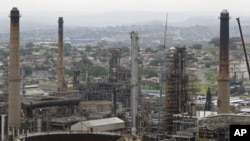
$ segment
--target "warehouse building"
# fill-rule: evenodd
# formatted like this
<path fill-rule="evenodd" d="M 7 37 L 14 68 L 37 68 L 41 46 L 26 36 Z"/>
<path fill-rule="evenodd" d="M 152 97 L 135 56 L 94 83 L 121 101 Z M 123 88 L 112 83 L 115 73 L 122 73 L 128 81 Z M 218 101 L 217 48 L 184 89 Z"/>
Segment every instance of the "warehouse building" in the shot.
<path fill-rule="evenodd" d="M 122 120 L 116 117 L 114 117 L 110 118 L 100 119 L 96 120 L 82 121 L 72 125 L 71 127 L 71 131 L 85 131 L 94 132 L 107 131 L 111 131 L 123 129 L 125 126 L 125 122 Z"/>

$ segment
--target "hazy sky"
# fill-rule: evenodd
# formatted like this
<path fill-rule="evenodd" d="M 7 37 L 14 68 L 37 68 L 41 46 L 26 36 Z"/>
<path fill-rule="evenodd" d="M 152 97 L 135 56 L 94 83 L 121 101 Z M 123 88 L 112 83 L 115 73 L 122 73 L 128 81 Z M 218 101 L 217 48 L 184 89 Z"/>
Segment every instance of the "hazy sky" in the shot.
<path fill-rule="evenodd" d="M 249 11 L 250 0 L 0 0 L 0 12 L 4 12 L 8 11 L 9 12 L 12 7 L 17 7 L 21 11 L 71 11 L 73 12 L 78 11 L 82 11 L 86 13 L 113 11 L 121 10 L 122 11 L 155 11 L 159 12 L 178 11 L 220 11 L 223 9 L 227 9 L 230 11 Z"/>
<path fill-rule="evenodd" d="M 201 16 L 210 16 L 217 18 L 223 9 L 227 9 L 229 11 L 231 18 L 246 16 L 250 16 L 250 0 L 0 0 L 0 20 L 1 22 L 5 21 L 7 23 L 9 20 L 8 16 L 12 7 L 16 7 L 19 9 L 22 16 L 22 22 L 32 22 L 50 24 L 57 24 L 56 20 L 59 16 L 63 16 L 67 25 L 72 25 L 101 26 L 112 25 L 131 24 L 139 22 L 159 20 L 164 21 L 166 12 L 169 14 L 168 18 L 169 22 L 176 22 L 185 20 L 190 17 Z M 126 11 L 125 14 L 120 12 L 121 13 L 115 11 Z M 145 11 L 143 12 L 148 14 L 140 14 L 140 11 Z M 107 13 L 111 11 L 111 14 Z"/>

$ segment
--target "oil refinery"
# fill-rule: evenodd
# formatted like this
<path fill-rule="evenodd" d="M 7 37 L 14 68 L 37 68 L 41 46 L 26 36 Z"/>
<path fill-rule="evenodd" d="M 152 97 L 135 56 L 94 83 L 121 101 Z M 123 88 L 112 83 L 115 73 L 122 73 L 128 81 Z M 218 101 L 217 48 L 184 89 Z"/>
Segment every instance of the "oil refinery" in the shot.
<path fill-rule="evenodd" d="M 194 83 L 199 83 L 196 76 L 188 67 L 192 61 L 193 57 L 186 46 L 165 47 L 162 52 L 164 57 L 160 65 L 161 69 L 160 82 L 161 88 L 156 92 L 157 97 L 150 92 L 142 89 L 142 76 L 141 72 L 144 67 L 140 58 L 140 38 L 140 33 L 136 31 L 128 31 L 127 35 L 131 42 L 130 46 L 129 61 L 124 65 L 121 47 L 108 47 L 108 79 L 101 78 L 95 79 L 89 76 L 91 62 L 86 53 L 82 55 L 80 60 L 84 67 L 80 69 L 76 67 L 71 69 L 73 76 L 72 81 L 66 81 L 65 74 L 64 53 L 64 21 L 63 17 L 58 17 L 58 40 L 56 49 L 58 54 L 55 63 L 57 67 L 53 70 L 56 74 L 56 90 L 46 95 L 34 95 L 28 94 L 28 90 L 32 88 L 38 88 L 34 85 L 24 85 L 22 68 L 26 65 L 21 63 L 20 46 L 20 14 L 18 8 L 14 7 L 10 12 L 10 23 L 9 56 L 3 65 L 4 71 L 4 83 L 3 92 L 0 96 L 1 103 L 0 107 L 1 117 L 1 141 L 55 141 L 59 140 L 68 141 L 74 140 L 103 141 L 223 141 L 230 141 L 230 125 L 245 125 L 250 124 L 250 116 L 246 114 L 240 114 L 233 111 L 230 98 L 230 72 L 229 33 L 229 12 L 223 9 L 220 15 L 220 43 L 218 51 L 218 67 L 217 85 L 216 87 L 218 94 L 212 99 L 216 101 L 212 110 L 204 109 L 206 103 L 202 106 L 197 101 L 196 89 Z"/>

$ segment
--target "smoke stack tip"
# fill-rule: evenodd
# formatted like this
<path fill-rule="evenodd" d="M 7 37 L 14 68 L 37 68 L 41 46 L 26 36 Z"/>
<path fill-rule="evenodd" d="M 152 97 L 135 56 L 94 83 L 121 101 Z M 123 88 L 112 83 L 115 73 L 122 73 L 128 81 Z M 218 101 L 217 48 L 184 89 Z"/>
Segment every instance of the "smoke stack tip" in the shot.
<path fill-rule="evenodd" d="M 19 11 L 17 7 L 13 7 L 11 11 Z"/>
<path fill-rule="evenodd" d="M 225 14 L 223 13 L 229 13 L 227 9 L 223 9 L 221 13 Z"/>
<path fill-rule="evenodd" d="M 58 19 L 58 23 L 63 23 L 63 17 L 59 17 Z"/>

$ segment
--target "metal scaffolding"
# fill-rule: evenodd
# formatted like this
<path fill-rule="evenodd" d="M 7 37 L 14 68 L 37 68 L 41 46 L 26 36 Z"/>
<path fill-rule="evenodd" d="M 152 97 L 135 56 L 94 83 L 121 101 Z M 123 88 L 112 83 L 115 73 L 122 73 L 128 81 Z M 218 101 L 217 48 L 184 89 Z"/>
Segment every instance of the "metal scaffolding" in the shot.
<path fill-rule="evenodd" d="M 230 125 L 246 125 L 250 124 L 250 118 L 248 115 L 244 115 L 226 114 L 219 114 L 221 115 L 217 115 L 203 118 L 198 120 L 198 140 L 207 140 L 211 139 L 216 140 L 229 140 L 230 136 L 229 134 L 230 130 Z"/>
<path fill-rule="evenodd" d="M 165 89 L 166 87 L 165 94 L 165 101 L 163 109 L 164 115 L 162 122 L 163 122 L 162 127 L 163 130 L 168 133 L 175 133 L 175 130 L 173 126 L 173 115 L 178 113 L 187 112 L 187 108 L 188 102 L 187 104 L 188 98 L 187 92 L 188 82 L 188 77 L 185 70 L 185 66 L 186 48 L 184 47 L 174 47 L 176 48 L 171 48 L 167 54 L 166 55 L 166 64 L 165 85 Z"/>
<path fill-rule="evenodd" d="M 109 64 L 109 82 L 113 83 L 117 82 L 118 79 L 117 72 L 120 66 L 120 58 L 121 52 L 120 48 L 109 48 L 110 55 Z"/>

